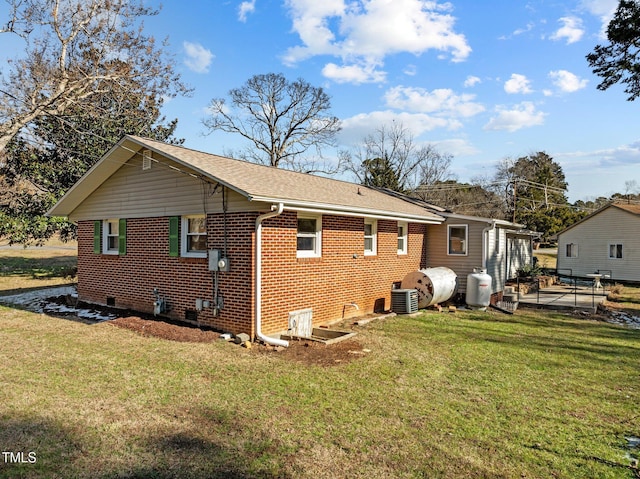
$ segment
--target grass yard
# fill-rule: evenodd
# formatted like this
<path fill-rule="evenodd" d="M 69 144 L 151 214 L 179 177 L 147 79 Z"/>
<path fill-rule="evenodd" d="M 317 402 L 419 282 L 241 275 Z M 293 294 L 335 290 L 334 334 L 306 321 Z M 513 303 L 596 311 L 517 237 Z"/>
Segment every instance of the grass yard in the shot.
<path fill-rule="evenodd" d="M 541 250 L 534 250 L 533 253 L 534 257 L 538 259 L 538 265 L 543 268 L 555 269 L 557 266 L 557 249 L 545 249 Z"/>
<path fill-rule="evenodd" d="M 93 326 L 0 307 L 0 363 L 0 449 L 35 454 L 34 464 L 1 464 L 0 477 L 168 478 L 173 477 L 349 477 L 498 477 L 633 478 L 626 438 L 640 436 L 639 402 L 640 398 L 640 333 L 605 324 L 534 312 L 508 317 L 485 313 L 427 314 L 372 323 L 359 332 L 358 359 L 331 367 L 311 366 L 226 343 L 179 343 L 141 336 L 106 323 Z"/>
<path fill-rule="evenodd" d="M 179 343 L 141 335 L 106 322 L 90 325 L 0 306 L 0 467 L 0 478 L 384 478 L 640 478 L 630 464 L 639 451 L 630 449 L 628 438 L 640 437 L 640 331 L 553 313 L 523 310 L 512 316 L 491 312 L 428 313 L 382 320 L 358 329 L 352 360 L 324 367 L 293 360 L 261 347 L 246 349 L 230 343 Z M 640 293 L 625 289 L 630 304 L 637 304 Z M 5 458 L 23 458 L 22 464 Z"/>
<path fill-rule="evenodd" d="M 77 242 L 63 243 L 56 239 L 48 241 L 44 247 L 31 247 L 25 248 L 19 245 L 9 246 L 5 243 L 0 243 L 0 295 L 7 295 L 16 293 L 26 288 L 36 288 L 71 283 L 77 263 Z"/>

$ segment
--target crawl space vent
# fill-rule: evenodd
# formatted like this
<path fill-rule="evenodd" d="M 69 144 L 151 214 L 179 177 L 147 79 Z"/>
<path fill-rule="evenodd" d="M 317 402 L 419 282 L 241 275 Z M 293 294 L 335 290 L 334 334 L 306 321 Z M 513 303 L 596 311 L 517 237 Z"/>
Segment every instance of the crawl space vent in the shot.
<path fill-rule="evenodd" d="M 193 310 L 185 310 L 185 320 L 190 321 L 197 321 L 198 319 L 198 315 L 197 311 Z"/>
<path fill-rule="evenodd" d="M 147 170 L 151 169 L 152 163 L 152 152 L 149 150 L 145 150 L 143 151 L 142 170 Z"/>

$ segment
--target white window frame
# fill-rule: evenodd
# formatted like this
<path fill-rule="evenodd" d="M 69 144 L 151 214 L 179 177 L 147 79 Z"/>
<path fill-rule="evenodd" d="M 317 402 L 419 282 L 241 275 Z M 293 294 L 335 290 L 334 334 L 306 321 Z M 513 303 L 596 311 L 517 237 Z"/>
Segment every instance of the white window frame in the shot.
<path fill-rule="evenodd" d="M 567 243 L 565 246 L 565 257 L 568 258 L 578 258 L 578 244 L 572 243 Z"/>
<path fill-rule="evenodd" d="M 447 254 L 450 256 L 468 256 L 468 240 L 469 228 L 467 224 L 452 224 L 447 226 Z M 451 245 L 451 230 L 454 228 L 464 228 L 465 233 L 465 237 L 463 241 L 463 252 L 452 252 Z"/>
<path fill-rule="evenodd" d="M 102 231 L 102 254 L 119 255 L 119 219 L 110 218 L 103 220 Z M 115 247 L 110 247 L 109 242 L 110 238 L 114 238 Z M 115 225 L 115 232 L 110 230 L 110 225 Z"/>
<path fill-rule="evenodd" d="M 624 246 L 622 242 L 617 242 L 613 243 L 609 243 L 608 250 L 608 255 L 609 259 L 614 260 L 619 260 L 624 259 Z M 616 255 L 612 257 L 612 247 L 615 247 L 615 251 Z M 618 258 L 617 254 L 617 250 L 619 245 L 620 247 L 620 255 Z"/>
<path fill-rule="evenodd" d="M 365 227 L 363 229 L 364 236 L 363 240 L 364 256 L 373 256 L 377 254 L 377 220 L 372 218 L 365 218 L 364 223 Z M 366 225 L 371 225 L 371 234 L 369 235 L 365 234 Z M 366 249 L 366 239 L 371 239 L 371 245 L 372 245 L 370 249 Z"/>
<path fill-rule="evenodd" d="M 397 255 L 406 255 L 408 252 L 408 223 L 399 221 L 397 225 L 398 229 L 398 244 Z M 402 235 L 400 230 L 402 229 Z"/>
<path fill-rule="evenodd" d="M 297 258 L 316 258 L 321 257 L 322 253 L 322 215 L 318 215 L 298 214 L 297 219 L 315 220 L 315 232 L 301 232 L 297 230 L 296 239 L 296 254 Z M 298 250 L 297 245 L 297 238 L 312 238 L 314 241 L 314 246 L 313 250 Z"/>
<path fill-rule="evenodd" d="M 181 228 L 180 237 L 181 247 L 180 245 L 181 256 L 185 257 L 198 258 L 207 258 L 208 249 L 205 246 L 205 250 L 199 251 L 191 251 L 187 250 L 188 244 L 189 244 L 188 237 L 190 236 L 189 229 L 189 220 L 197 218 L 205 218 L 205 230 L 204 235 L 207 236 L 206 215 L 201 214 L 199 215 L 187 215 L 181 217 Z"/>

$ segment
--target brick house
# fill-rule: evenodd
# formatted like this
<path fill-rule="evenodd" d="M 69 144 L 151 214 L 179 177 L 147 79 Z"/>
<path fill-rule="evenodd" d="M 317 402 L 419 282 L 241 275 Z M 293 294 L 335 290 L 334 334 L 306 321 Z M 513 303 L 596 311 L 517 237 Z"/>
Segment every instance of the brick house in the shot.
<path fill-rule="evenodd" d="M 401 281 L 407 273 L 427 267 L 427 229 L 445 220 L 437 213 L 377 190 L 346 182 L 253 164 L 127 135 L 90 169 L 48 213 L 52 216 L 65 216 L 78 224 L 78 290 L 79 300 L 149 313 L 212 327 L 237 334 L 241 332 L 277 344 L 279 340 L 273 337 L 292 328 L 299 317 L 310 318 L 315 326 L 343 318 L 389 308 L 392 285 Z"/>

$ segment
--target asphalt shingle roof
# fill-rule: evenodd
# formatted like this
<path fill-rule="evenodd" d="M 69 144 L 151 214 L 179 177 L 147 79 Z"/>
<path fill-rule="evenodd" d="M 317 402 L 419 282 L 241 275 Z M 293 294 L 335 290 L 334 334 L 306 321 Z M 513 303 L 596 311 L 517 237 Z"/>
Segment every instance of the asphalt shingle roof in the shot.
<path fill-rule="evenodd" d="M 89 171 L 48 214 L 66 216 L 102 182 L 114 172 L 114 161 L 107 161 L 120 154 L 122 161 L 139 150 L 149 149 L 179 164 L 183 169 L 219 182 L 243 195 L 251 201 L 272 202 L 282 202 L 289 206 L 341 211 L 359 214 L 405 217 L 428 222 L 442 222 L 442 217 L 421 207 L 372 188 L 344 181 L 256 164 L 207 153 L 136 136 L 126 136 Z"/>

